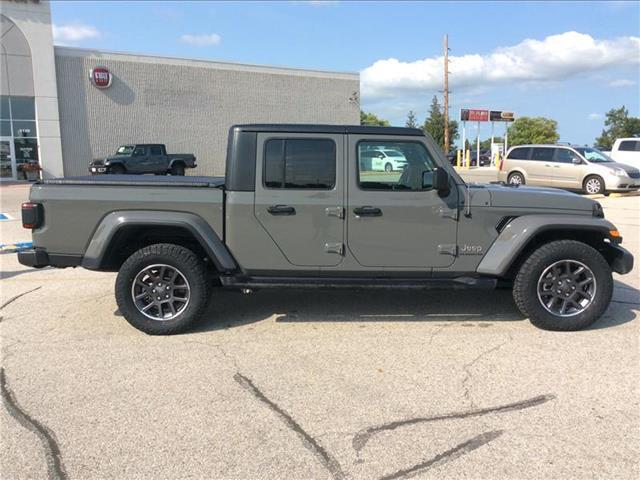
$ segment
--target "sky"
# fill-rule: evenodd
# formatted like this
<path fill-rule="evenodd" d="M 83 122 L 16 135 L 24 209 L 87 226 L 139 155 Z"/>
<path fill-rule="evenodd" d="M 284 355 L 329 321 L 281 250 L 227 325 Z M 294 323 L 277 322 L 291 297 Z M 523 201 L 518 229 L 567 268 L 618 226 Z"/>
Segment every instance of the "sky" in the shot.
<path fill-rule="evenodd" d="M 516 117 L 541 116 L 557 120 L 560 141 L 591 145 L 603 129 L 604 115 L 610 109 L 625 105 L 633 116 L 640 116 L 640 2 L 405 2 L 323 1 L 234 2 L 108 1 L 83 2 L 62 0 L 51 2 L 54 42 L 59 45 L 168 56 L 360 73 L 361 108 L 402 127 L 410 109 L 423 121 L 434 94 L 442 100 L 443 36 L 448 33 L 450 52 L 450 116 L 457 120 L 460 108 L 482 108 L 515 112 Z M 490 136 L 489 124 L 481 125 L 481 138 Z M 476 136 L 475 125 L 467 124 L 468 135 Z M 502 126 L 497 126 L 495 134 L 502 134 Z"/>

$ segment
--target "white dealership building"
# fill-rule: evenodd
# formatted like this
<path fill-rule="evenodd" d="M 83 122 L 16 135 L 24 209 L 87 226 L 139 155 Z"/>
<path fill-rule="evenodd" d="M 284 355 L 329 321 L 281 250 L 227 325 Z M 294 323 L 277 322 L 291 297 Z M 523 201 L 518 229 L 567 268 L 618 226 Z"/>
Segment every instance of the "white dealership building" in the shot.
<path fill-rule="evenodd" d="M 1 121 L 0 146 L 0 177 L 4 179 L 22 179 L 25 164 L 39 162 L 44 177 L 85 175 L 90 160 L 112 154 L 118 145 L 128 143 L 165 143 L 169 152 L 192 153 L 197 157 L 198 168 L 189 173 L 204 175 L 219 175 L 224 173 L 227 133 L 230 126 L 238 123 L 311 123 L 359 124 L 359 74 L 319 71 L 111 52 L 57 46 L 53 45 L 50 4 L 43 0 L 0 0 L 1 65 L 0 69 Z"/>

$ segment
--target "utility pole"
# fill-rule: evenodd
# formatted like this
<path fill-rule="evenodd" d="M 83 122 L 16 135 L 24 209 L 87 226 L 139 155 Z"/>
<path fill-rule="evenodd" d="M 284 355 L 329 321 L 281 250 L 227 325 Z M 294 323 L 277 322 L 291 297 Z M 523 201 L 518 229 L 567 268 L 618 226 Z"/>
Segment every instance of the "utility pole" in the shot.
<path fill-rule="evenodd" d="M 448 55 L 449 51 L 448 44 L 448 34 L 445 34 L 444 39 L 444 124 L 444 150 L 445 154 L 449 154 L 449 84 L 448 80 L 449 70 L 449 64 Z"/>

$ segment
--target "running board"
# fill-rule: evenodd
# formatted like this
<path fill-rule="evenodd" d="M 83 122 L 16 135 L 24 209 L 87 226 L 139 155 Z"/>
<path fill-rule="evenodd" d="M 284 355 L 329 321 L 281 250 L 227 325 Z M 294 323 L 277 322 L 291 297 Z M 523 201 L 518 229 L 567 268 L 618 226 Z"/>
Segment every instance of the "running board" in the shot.
<path fill-rule="evenodd" d="M 248 277 L 222 276 L 220 279 L 223 287 L 245 289 L 280 288 L 303 288 L 350 289 L 462 289 L 470 288 L 485 289 L 496 289 L 497 279 L 484 277 L 426 278 L 422 279 L 410 278 L 379 278 L 317 277 Z"/>

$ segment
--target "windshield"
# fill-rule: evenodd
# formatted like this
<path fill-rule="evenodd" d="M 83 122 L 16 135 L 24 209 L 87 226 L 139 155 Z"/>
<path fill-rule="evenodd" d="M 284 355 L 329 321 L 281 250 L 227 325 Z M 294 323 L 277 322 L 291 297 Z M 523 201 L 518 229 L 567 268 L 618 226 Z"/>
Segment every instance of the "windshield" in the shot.
<path fill-rule="evenodd" d="M 116 155 L 129 155 L 133 152 L 134 148 L 134 145 L 123 145 L 118 148 L 116 152 Z"/>
<path fill-rule="evenodd" d="M 384 150 L 384 153 L 389 157 L 400 157 L 403 159 L 405 159 L 404 155 L 401 153 L 395 150 Z"/>
<path fill-rule="evenodd" d="M 576 151 L 581 154 L 584 158 L 590 162 L 597 163 L 609 163 L 615 161 L 600 151 L 594 148 L 586 147 L 582 147 L 580 148 L 575 148 Z"/>

